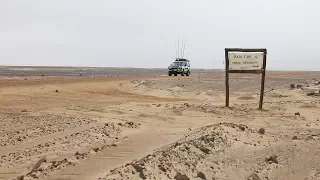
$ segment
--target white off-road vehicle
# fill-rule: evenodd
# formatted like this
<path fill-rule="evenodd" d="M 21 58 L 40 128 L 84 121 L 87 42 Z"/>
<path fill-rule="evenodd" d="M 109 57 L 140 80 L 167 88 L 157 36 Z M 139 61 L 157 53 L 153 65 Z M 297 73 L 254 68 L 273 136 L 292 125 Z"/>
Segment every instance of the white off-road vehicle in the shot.
<path fill-rule="evenodd" d="M 185 76 L 183 75 L 189 76 L 190 74 L 190 61 L 186 59 L 180 58 L 176 58 L 176 59 L 168 68 L 168 75 L 171 76 L 173 75 L 176 76 L 179 74 L 181 74 L 181 76 Z"/>

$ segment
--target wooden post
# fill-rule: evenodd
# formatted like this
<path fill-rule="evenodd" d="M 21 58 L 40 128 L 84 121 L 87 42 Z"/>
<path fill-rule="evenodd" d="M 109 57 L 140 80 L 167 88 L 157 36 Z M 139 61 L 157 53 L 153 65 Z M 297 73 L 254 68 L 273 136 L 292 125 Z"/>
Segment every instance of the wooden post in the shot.
<path fill-rule="evenodd" d="M 263 64 L 262 73 L 261 84 L 260 99 L 259 105 L 259 109 L 262 110 L 263 104 L 264 93 L 265 81 L 266 65 L 266 61 L 267 51 L 266 49 L 262 52 L 264 53 L 263 58 Z"/>
<path fill-rule="evenodd" d="M 225 71 L 226 75 L 225 78 L 226 94 L 226 107 L 230 106 L 229 105 L 229 60 L 228 56 L 229 52 L 228 49 L 225 49 Z"/>

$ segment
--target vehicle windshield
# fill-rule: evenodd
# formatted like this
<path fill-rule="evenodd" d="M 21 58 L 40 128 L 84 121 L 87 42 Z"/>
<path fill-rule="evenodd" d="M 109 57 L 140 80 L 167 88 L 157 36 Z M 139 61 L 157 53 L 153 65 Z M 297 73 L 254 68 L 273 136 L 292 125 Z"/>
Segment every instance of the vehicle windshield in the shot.
<path fill-rule="evenodd" d="M 183 62 L 173 62 L 172 65 L 175 66 L 182 66 L 183 64 Z"/>

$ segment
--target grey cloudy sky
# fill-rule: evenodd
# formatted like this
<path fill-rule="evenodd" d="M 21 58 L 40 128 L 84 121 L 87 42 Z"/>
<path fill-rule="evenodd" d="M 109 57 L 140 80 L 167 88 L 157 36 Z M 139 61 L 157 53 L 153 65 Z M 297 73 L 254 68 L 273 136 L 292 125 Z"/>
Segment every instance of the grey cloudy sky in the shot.
<path fill-rule="evenodd" d="M 206 0 L 0 0 L 0 65 L 44 65 L 67 66 L 110 66 L 166 68 L 175 58 L 175 48 L 178 37 L 187 39 L 185 55 L 191 62 L 193 67 L 200 68 L 223 68 L 224 54 L 224 48 L 228 47 L 251 48 L 268 48 L 268 69 L 320 70 L 320 21 L 319 0 L 226 0 L 222 1 Z"/>

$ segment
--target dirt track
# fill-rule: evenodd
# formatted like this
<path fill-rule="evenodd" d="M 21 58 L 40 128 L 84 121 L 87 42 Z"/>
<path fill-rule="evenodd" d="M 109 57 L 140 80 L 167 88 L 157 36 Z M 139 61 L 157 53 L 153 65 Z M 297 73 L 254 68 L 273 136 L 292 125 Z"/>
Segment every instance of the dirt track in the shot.
<path fill-rule="evenodd" d="M 25 179 L 142 179 L 176 179 L 180 178 L 200 179 L 204 176 L 208 179 L 248 179 L 250 175 L 257 176 L 261 179 L 320 179 L 320 149 L 319 145 L 320 133 L 319 121 L 320 113 L 320 96 L 305 96 L 310 92 L 315 92 L 320 88 L 313 79 L 320 77 L 318 72 L 274 72 L 267 75 L 264 111 L 257 110 L 259 86 L 259 76 L 251 75 L 238 76 L 233 75 L 230 81 L 231 87 L 231 108 L 224 108 L 224 77 L 222 73 L 194 75 L 187 77 L 45 77 L 2 77 L 0 96 L 1 127 L 0 152 L 0 179 L 12 179 L 23 175 Z M 291 83 L 303 85 L 304 89 L 289 89 Z M 278 162 L 265 160 L 275 154 Z M 36 163 L 44 156 L 46 160 L 35 167 Z M 258 134 L 260 128 L 265 128 L 265 134 Z M 301 115 L 294 115 L 297 111 Z"/>

